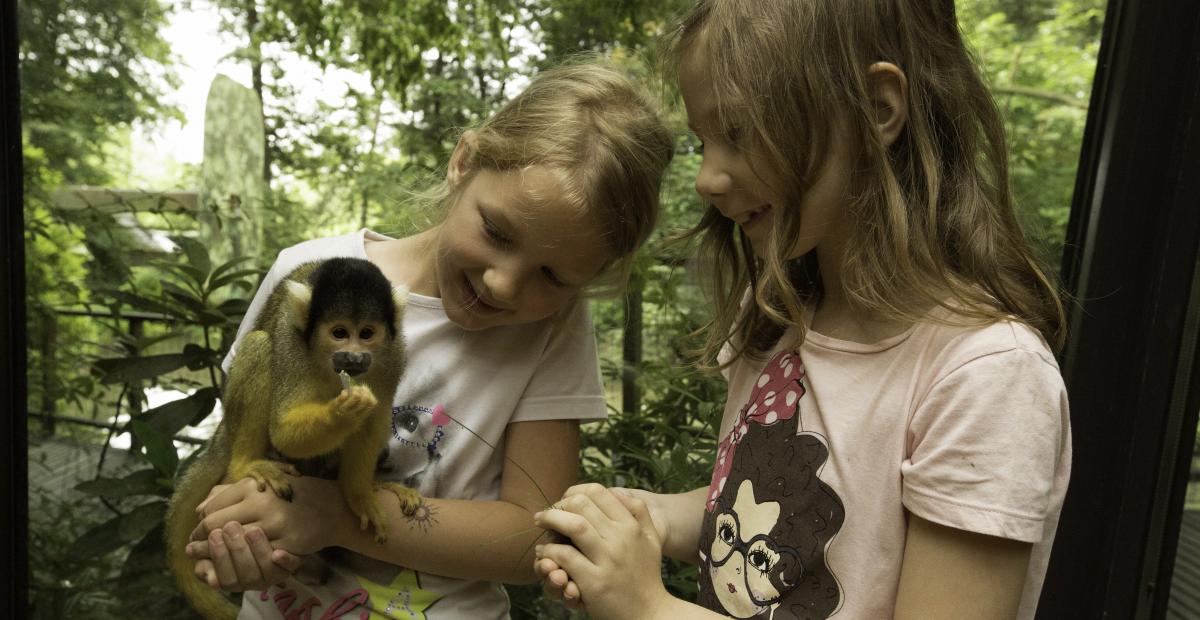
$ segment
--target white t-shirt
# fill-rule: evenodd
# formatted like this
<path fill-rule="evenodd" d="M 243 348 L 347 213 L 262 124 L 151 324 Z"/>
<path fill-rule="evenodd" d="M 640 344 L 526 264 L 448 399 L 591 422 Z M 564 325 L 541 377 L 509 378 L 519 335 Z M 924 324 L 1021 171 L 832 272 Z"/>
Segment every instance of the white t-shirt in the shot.
<path fill-rule="evenodd" d="M 410 293 L 402 320 L 408 363 L 395 396 L 389 454 L 376 473 L 379 479 L 404 482 L 429 497 L 486 500 L 498 499 L 503 462 L 503 439 L 508 423 L 560 419 L 596 420 L 606 416 L 593 329 L 585 304 L 581 304 L 565 319 L 467 332 L 448 320 L 440 299 Z M 305 609 L 296 617 L 365 619 L 367 610 L 392 618 L 507 618 L 508 600 L 500 584 L 447 578 L 415 571 L 344 551 L 333 567 L 334 575 L 324 586 L 307 586 L 294 579 L 280 588 L 245 593 L 239 618 L 283 618 Z M 248 333 L 275 285 L 301 263 L 333 257 L 366 257 L 363 241 L 388 239 L 372 231 L 363 230 L 347 235 L 304 242 L 281 252 L 252 302 L 238 332 L 238 341 Z M 496 448 L 492 449 L 457 424 L 465 425 Z M 237 350 L 236 342 L 223 363 L 226 370 Z"/>
<path fill-rule="evenodd" d="M 1023 324 L 1005 321 L 982 327 L 955 327 L 923 322 L 899 335 L 871 345 L 842 341 L 810 331 L 799 350 L 773 350 L 767 361 L 742 358 L 728 368 L 729 394 L 700 539 L 700 605 L 740 618 L 761 612 L 763 618 L 892 618 L 906 538 L 906 510 L 929 521 L 963 530 L 1034 544 L 1018 618 L 1033 618 L 1067 485 L 1071 453 L 1067 395 L 1057 364 L 1040 335 Z"/>

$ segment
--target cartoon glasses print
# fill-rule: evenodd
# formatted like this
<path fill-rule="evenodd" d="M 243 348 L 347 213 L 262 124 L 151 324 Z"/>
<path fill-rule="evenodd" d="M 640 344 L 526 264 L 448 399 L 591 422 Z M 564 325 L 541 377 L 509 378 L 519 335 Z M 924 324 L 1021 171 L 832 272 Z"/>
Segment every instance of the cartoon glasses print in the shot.
<path fill-rule="evenodd" d="M 798 551 L 793 547 L 785 545 L 779 545 L 766 533 L 756 535 L 744 541 L 740 537 L 740 524 L 737 513 L 730 511 L 718 512 L 716 527 L 716 537 L 712 545 L 710 559 L 711 567 L 716 568 L 725 565 L 737 550 L 741 554 L 743 565 L 742 574 L 749 584 L 752 570 L 762 575 L 762 579 L 768 579 L 780 561 L 786 561 L 791 570 L 785 569 L 785 573 L 796 573 L 788 576 L 791 580 L 784 579 L 784 574 L 776 575 L 782 588 L 773 583 L 780 595 L 766 599 L 759 599 L 755 594 L 755 589 L 747 587 L 747 595 L 756 606 L 769 606 L 779 601 L 791 589 L 786 587 L 795 585 L 803 574 L 803 565 Z"/>

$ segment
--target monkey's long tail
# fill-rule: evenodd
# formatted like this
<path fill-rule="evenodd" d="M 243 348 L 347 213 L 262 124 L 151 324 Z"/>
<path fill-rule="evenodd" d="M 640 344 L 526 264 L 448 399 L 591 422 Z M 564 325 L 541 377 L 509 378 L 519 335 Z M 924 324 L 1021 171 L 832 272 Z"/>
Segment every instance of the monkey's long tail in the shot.
<path fill-rule="evenodd" d="M 195 509 L 207 496 L 212 487 L 219 483 L 227 466 L 217 454 L 206 453 L 190 467 L 178 484 L 166 517 L 166 543 L 168 564 L 182 593 L 195 610 L 208 620 L 233 620 L 238 614 L 239 609 L 219 591 L 210 587 L 194 574 L 194 561 L 186 555 L 185 548 L 192 532 L 199 522 Z"/>

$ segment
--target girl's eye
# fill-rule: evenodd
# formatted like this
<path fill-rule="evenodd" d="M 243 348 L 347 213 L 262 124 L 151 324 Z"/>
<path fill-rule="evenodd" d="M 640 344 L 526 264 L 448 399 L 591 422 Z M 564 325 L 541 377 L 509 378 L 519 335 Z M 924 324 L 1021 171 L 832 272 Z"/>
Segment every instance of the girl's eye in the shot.
<path fill-rule="evenodd" d="M 552 286 L 559 287 L 563 287 L 567 286 L 549 267 L 543 267 L 542 270 L 543 275 Z"/>
<path fill-rule="evenodd" d="M 509 243 L 509 239 L 484 215 L 482 219 L 485 233 L 491 240 L 503 246 L 507 246 Z"/>
<path fill-rule="evenodd" d="M 349 338 L 349 331 L 344 327 L 336 327 L 332 330 L 332 334 L 335 339 L 342 340 Z"/>

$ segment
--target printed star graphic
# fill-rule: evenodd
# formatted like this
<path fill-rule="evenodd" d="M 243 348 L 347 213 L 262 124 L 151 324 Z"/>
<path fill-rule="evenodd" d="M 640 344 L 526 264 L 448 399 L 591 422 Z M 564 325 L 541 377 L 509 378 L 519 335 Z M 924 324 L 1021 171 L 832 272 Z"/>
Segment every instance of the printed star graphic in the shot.
<path fill-rule="evenodd" d="M 385 586 L 363 578 L 357 580 L 370 596 L 371 618 L 387 618 L 395 620 L 427 620 L 426 611 L 442 598 L 441 594 L 421 589 L 419 574 L 410 569 L 403 569 L 390 584 Z"/>

